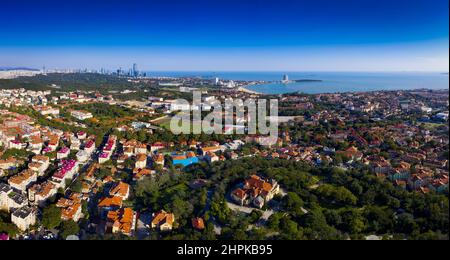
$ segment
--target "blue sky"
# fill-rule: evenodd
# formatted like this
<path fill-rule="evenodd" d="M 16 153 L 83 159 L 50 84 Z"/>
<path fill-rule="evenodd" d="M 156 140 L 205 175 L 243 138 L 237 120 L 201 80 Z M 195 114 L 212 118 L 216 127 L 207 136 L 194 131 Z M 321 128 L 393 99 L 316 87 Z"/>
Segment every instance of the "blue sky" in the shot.
<path fill-rule="evenodd" d="M 3 2 L 0 11 L 0 66 L 20 66 L 58 68 L 108 68 L 129 67 L 135 62 L 144 70 L 166 70 L 297 71 L 448 71 L 449 43 L 449 29 L 448 0 L 313 0 L 240 0 L 216 1 L 210 0 L 120 1 L 116 0 L 104 1 L 100 0 L 30 1 Z"/>

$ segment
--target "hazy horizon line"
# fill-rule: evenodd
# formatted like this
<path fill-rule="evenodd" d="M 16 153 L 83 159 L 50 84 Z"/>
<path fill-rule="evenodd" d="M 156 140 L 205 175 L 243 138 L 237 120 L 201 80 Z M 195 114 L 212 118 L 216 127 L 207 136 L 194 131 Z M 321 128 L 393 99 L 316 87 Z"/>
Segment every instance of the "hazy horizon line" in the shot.
<path fill-rule="evenodd" d="M 273 72 L 280 73 L 299 73 L 322 72 L 330 72 L 334 73 L 341 72 L 364 73 L 449 73 L 449 70 L 280 70 L 276 69 L 270 70 L 209 70 L 186 70 L 182 69 L 166 70 L 154 69 L 156 70 L 146 69 L 140 69 L 137 71 L 146 72 L 190 72 L 213 73 L 228 72 L 251 73 L 260 73 L 258 72 L 267 73 Z M 115 72 L 119 68 L 125 69 L 132 69 L 132 64 L 128 67 L 124 68 L 120 66 L 116 69 L 112 69 L 103 67 L 97 68 L 86 68 L 88 67 L 70 68 L 46 67 L 46 70 L 84 70 L 93 71 L 91 70 L 99 71 L 103 69 L 111 72 Z M 0 66 L 0 69 L 6 69 L 10 70 L 21 69 L 26 69 L 42 71 L 43 68 L 39 68 L 27 66 Z"/>

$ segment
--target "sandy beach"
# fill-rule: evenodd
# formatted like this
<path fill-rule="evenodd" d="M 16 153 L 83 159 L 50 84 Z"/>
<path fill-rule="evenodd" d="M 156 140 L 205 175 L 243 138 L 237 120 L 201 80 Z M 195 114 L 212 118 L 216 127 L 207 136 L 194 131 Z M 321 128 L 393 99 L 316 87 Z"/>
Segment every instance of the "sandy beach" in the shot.
<path fill-rule="evenodd" d="M 244 92 L 249 94 L 262 95 L 264 94 L 254 91 L 253 91 L 247 88 L 247 86 L 243 86 L 245 87 L 240 87 L 239 86 L 238 91 Z"/>

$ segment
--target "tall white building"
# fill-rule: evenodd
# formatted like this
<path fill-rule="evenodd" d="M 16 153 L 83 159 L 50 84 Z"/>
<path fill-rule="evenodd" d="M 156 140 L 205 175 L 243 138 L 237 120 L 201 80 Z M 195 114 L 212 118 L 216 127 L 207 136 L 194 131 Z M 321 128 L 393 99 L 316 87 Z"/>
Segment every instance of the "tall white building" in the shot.
<path fill-rule="evenodd" d="M 34 209 L 28 206 L 26 206 L 21 208 L 14 211 L 11 215 L 11 222 L 13 223 L 22 231 L 29 229 L 29 227 L 35 224 L 36 222 L 36 213 Z"/>

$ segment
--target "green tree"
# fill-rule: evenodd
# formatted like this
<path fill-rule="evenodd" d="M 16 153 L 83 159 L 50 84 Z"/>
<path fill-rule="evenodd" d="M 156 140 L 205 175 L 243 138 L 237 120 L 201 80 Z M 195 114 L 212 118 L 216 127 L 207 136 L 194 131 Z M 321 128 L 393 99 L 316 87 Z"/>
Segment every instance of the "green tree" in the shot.
<path fill-rule="evenodd" d="M 262 217 L 263 213 L 261 211 L 257 210 L 254 210 L 250 213 L 249 218 L 249 222 L 254 224 L 255 223 Z"/>
<path fill-rule="evenodd" d="M 47 207 L 43 210 L 42 217 L 42 223 L 46 229 L 52 229 L 58 227 L 61 223 L 61 209 L 57 208 L 54 204 Z"/>
<path fill-rule="evenodd" d="M 352 234 L 357 234 L 362 232 L 365 228 L 364 219 L 361 214 L 359 210 L 350 208 L 346 208 L 342 210 L 341 209 L 340 215 L 342 220 L 342 224 L 340 226 L 342 230 L 348 232 Z"/>
<path fill-rule="evenodd" d="M 227 220 L 231 213 L 231 211 L 226 203 L 225 199 L 221 198 L 223 199 L 217 200 L 213 200 L 211 203 L 211 212 L 219 221 L 220 222 L 224 224 L 227 223 Z"/>
<path fill-rule="evenodd" d="M 304 204 L 303 200 L 295 193 L 291 192 L 288 192 L 286 196 L 284 196 L 282 201 L 283 205 L 287 211 L 291 212 L 298 216 L 303 214 L 302 208 Z"/>
<path fill-rule="evenodd" d="M 267 226 L 271 229 L 275 231 L 277 231 L 279 230 L 280 222 L 283 217 L 283 214 L 281 213 L 276 213 L 272 215 L 271 215 L 268 220 Z"/>
<path fill-rule="evenodd" d="M 72 191 L 80 193 L 82 190 L 82 182 L 80 180 L 76 180 L 71 187 L 71 189 Z"/>
<path fill-rule="evenodd" d="M 0 211 L 0 233 L 5 233 L 9 235 L 11 237 L 13 237 L 20 233 L 16 225 L 12 223 L 11 222 L 11 218 L 9 213 L 3 212 Z"/>
<path fill-rule="evenodd" d="M 76 235 L 79 233 L 80 229 L 77 223 L 73 221 L 63 221 L 60 226 L 60 236 L 64 238 L 65 240 L 68 236 L 72 235 Z"/>
<path fill-rule="evenodd" d="M 385 233 L 389 231 L 392 230 L 394 224 L 393 219 L 393 214 L 392 210 L 386 207 L 374 206 L 369 206 L 364 209 L 364 214 L 368 222 L 368 227 L 371 232 Z"/>

